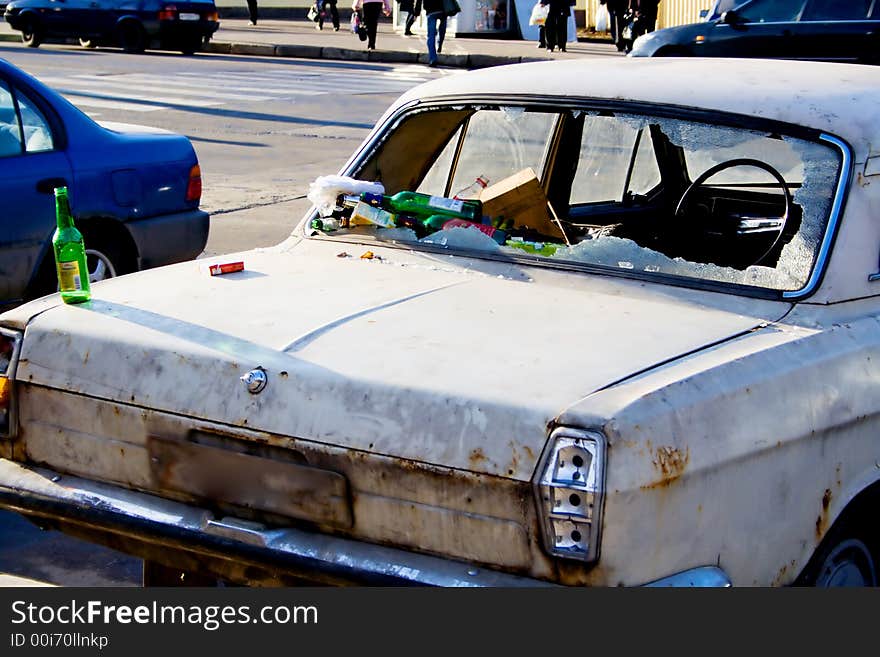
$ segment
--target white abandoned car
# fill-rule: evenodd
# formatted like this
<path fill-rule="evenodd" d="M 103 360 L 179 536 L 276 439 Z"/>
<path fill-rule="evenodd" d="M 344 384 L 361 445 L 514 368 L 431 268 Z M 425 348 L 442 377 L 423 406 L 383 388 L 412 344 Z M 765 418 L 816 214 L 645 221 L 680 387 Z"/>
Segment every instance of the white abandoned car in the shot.
<path fill-rule="evenodd" d="M 52 295 L 2 315 L 3 431 L 0 447 L 0 504 L 54 528 L 142 556 L 157 579 L 176 571 L 245 583 L 418 583 L 444 585 L 692 585 L 877 584 L 880 493 L 880 126 L 872 110 L 880 104 L 880 71 L 874 67 L 817 63 L 670 59 L 525 64 L 461 74 L 420 86 L 397 100 L 341 172 L 345 179 L 381 184 L 384 196 L 341 194 L 310 212 L 284 244 L 227 257 L 245 270 L 212 277 L 202 259 L 95 284 L 91 302 L 68 306 Z"/>

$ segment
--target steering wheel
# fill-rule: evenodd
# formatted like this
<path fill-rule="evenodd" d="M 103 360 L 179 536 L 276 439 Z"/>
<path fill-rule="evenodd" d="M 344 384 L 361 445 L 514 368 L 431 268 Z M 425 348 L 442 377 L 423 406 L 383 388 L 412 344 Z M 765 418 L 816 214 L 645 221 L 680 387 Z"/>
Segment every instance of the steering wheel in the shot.
<path fill-rule="evenodd" d="M 706 170 L 691 183 L 682 195 L 676 207 L 674 217 L 679 217 L 696 190 L 705 184 L 707 180 L 721 171 L 739 166 L 750 166 L 767 172 L 779 183 L 784 195 L 785 204 L 784 213 L 776 219 L 778 223 L 777 234 L 771 245 L 751 266 L 757 265 L 773 251 L 783 234 L 787 221 L 793 210 L 793 202 L 786 181 L 774 167 L 760 160 L 749 158 L 739 158 L 722 162 Z M 745 219 L 740 222 L 738 233 L 745 234 L 752 232 L 762 231 L 768 227 L 765 223 L 756 225 L 747 223 L 754 220 Z"/>

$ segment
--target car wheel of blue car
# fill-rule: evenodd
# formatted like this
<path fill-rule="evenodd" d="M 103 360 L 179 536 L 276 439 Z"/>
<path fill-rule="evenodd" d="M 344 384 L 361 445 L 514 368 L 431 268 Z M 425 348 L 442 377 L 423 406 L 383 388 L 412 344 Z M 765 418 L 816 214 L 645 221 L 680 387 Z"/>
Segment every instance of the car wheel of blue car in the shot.
<path fill-rule="evenodd" d="M 134 53 L 139 53 L 145 51 L 147 44 L 147 40 L 145 31 L 142 25 L 134 20 L 125 20 L 117 26 L 117 38 L 119 45 L 125 52 Z"/>
<path fill-rule="evenodd" d="M 28 16 L 22 21 L 21 32 L 22 42 L 28 47 L 36 48 L 43 42 L 43 28 L 38 19 L 32 16 Z"/>
<path fill-rule="evenodd" d="M 108 254 L 99 250 L 86 248 L 87 265 L 89 272 L 89 281 L 92 283 L 114 277 L 118 274 L 112 259 Z"/>

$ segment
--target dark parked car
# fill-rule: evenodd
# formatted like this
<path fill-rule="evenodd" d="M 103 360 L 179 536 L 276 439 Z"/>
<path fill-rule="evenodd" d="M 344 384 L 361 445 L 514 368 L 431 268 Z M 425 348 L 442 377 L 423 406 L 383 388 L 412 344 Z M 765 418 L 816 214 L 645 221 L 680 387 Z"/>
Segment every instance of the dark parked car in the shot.
<path fill-rule="evenodd" d="M 128 52 L 141 52 L 151 47 L 181 51 L 190 55 L 208 42 L 219 26 L 217 10 L 213 0 L 170 2 L 163 0 L 14 0 L 6 5 L 5 18 L 14 29 L 21 31 L 23 44 L 37 48 L 45 39 L 78 39 L 81 45 L 88 48 L 105 45 L 118 46 Z"/>
<path fill-rule="evenodd" d="M 164 130 L 119 124 L 97 124 L 61 96 L 4 60 L 0 60 L 0 193 L 4 207 L 0 229 L 0 309 L 57 290 L 51 241 L 55 228 L 54 187 L 67 185 L 77 225 L 84 237 L 92 281 L 141 269 L 192 259 L 202 252 L 207 240 L 209 215 L 200 209 L 201 177 L 196 154 L 188 138 Z"/>
<path fill-rule="evenodd" d="M 659 30 L 638 38 L 633 45 L 631 56 L 690 56 L 776 58 L 877 63 L 880 58 L 880 2 L 872 0 L 753 0 L 733 10 L 725 12 L 718 19 Z"/>

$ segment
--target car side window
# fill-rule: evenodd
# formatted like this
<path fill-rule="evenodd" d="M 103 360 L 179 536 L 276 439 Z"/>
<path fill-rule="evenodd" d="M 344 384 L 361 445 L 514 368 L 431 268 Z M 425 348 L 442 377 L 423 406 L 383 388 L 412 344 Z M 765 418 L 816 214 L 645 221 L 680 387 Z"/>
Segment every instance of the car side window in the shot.
<path fill-rule="evenodd" d="M 853 20 L 866 20 L 872 4 L 872 0 L 850 0 L 846 3 L 839 0 L 810 0 L 801 19 L 803 21 Z"/>
<path fill-rule="evenodd" d="M 54 150 L 54 141 L 49 124 L 44 115 L 32 102 L 19 92 L 17 96 L 24 134 L 26 152 L 31 153 L 49 151 Z"/>
<path fill-rule="evenodd" d="M 570 200 L 571 205 L 600 202 L 621 202 L 627 191 L 637 194 L 645 194 L 660 183 L 660 174 L 650 137 L 646 129 L 628 124 L 614 117 L 602 116 L 587 116 L 584 121 L 578 165 L 573 182 Z"/>
<path fill-rule="evenodd" d="M 498 182 L 526 168 L 531 168 L 540 176 L 546 159 L 552 133 L 558 117 L 556 113 L 526 112 L 522 108 L 502 107 L 497 109 L 485 109 L 475 112 L 463 127 L 464 135 L 459 149 L 459 132 L 447 145 L 419 186 L 418 191 L 433 194 L 442 194 L 450 170 L 453 166 L 450 196 L 473 184 L 477 177 L 481 176 L 491 184 Z"/>
<path fill-rule="evenodd" d="M 0 82 L 0 157 L 7 157 L 19 155 L 23 152 L 21 132 L 13 96 L 9 88 L 4 82 Z"/>
<path fill-rule="evenodd" d="M 793 22 L 797 20 L 803 11 L 806 0 L 754 0 L 735 11 L 747 23 Z"/>

